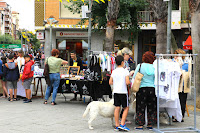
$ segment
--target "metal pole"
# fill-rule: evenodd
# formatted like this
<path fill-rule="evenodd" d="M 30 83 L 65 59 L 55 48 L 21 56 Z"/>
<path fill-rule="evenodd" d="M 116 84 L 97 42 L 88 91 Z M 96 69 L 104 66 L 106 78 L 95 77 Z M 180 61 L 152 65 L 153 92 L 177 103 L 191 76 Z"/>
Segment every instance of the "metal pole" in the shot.
<path fill-rule="evenodd" d="M 160 126 L 159 119 L 159 64 L 160 56 L 158 55 L 156 56 L 157 60 L 157 76 L 156 74 L 157 78 L 157 128 L 159 131 Z"/>
<path fill-rule="evenodd" d="M 91 15 L 92 11 L 91 13 L 92 9 L 92 2 L 93 1 L 89 0 L 89 11 L 90 11 L 89 15 L 89 19 L 88 32 L 88 60 L 87 58 L 88 62 L 88 66 L 90 62 L 90 58 L 91 44 L 91 31 L 92 28 L 91 25 L 92 27 L 91 22 L 92 13 Z"/>
<path fill-rule="evenodd" d="M 196 62 L 196 56 L 194 56 L 193 60 L 194 58 L 194 62 L 193 66 L 194 70 L 193 69 L 194 73 L 194 129 L 196 129 L 196 64 L 195 66 Z"/>
<path fill-rule="evenodd" d="M 22 30 L 21 33 L 21 49 L 23 52 L 23 41 Z"/>
<path fill-rule="evenodd" d="M 52 42 L 52 24 L 50 24 L 50 52 L 49 50 L 51 56 L 52 47 L 53 49 Z"/>
<path fill-rule="evenodd" d="M 168 17 L 167 30 L 167 54 L 170 54 L 171 48 L 171 19 L 172 5 L 172 0 L 169 0 L 168 3 Z"/>

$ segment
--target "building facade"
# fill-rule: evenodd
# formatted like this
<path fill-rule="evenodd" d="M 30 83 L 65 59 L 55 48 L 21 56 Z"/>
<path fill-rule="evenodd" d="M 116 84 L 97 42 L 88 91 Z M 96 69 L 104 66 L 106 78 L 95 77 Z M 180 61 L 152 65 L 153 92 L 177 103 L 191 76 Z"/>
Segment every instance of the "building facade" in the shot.
<path fill-rule="evenodd" d="M 134 60 L 138 62 L 142 62 L 142 54 L 147 51 L 151 51 L 155 53 L 156 53 L 156 25 L 153 12 L 148 10 L 143 10 L 145 11 L 140 11 L 138 12 L 139 24 L 141 31 L 138 36 L 138 42 L 135 46 L 136 48 L 134 52 L 135 52 L 135 56 Z M 172 17 L 171 24 L 172 32 L 175 38 L 177 45 L 179 48 L 183 48 L 183 45 L 184 43 L 191 34 L 190 30 L 191 28 L 191 22 L 189 16 L 189 0 L 175 0 L 177 1 L 173 1 L 172 8 Z M 190 52 L 192 51 L 187 51 Z"/>
<path fill-rule="evenodd" d="M 11 34 L 12 32 L 12 36 L 15 40 L 18 39 L 20 38 L 18 37 L 17 34 L 19 30 L 19 13 L 15 11 L 12 11 L 12 28 L 11 32 L 12 30 Z"/>
<path fill-rule="evenodd" d="M 55 18 L 55 20 L 59 21 L 58 23 L 53 25 L 52 32 L 52 40 L 53 46 L 55 46 L 60 50 L 61 54 L 64 59 L 68 59 L 68 55 L 67 53 L 73 50 L 74 51 L 80 56 L 84 58 L 88 57 L 87 56 L 88 50 L 88 22 L 84 25 L 78 24 L 81 20 L 84 13 L 81 12 L 80 14 L 74 14 L 67 9 L 66 5 L 70 6 L 70 3 L 66 1 L 50 0 L 46 1 L 40 0 L 40 2 L 36 1 L 35 2 L 35 28 L 40 30 L 37 31 L 40 32 L 44 32 L 45 38 L 44 40 L 41 40 L 41 42 L 44 42 L 44 50 L 46 57 L 50 56 L 50 52 L 51 46 L 49 46 L 51 38 L 50 37 L 50 28 L 49 23 L 44 26 L 46 27 L 41 30 L 42 29 L 39 28 L 43 27 L 43 21 L 48 19 L 50 16 Z M 103 45 L 105 41 L 105 32 L 94 32 L 96 33 L 92 33 L 91 42 L 91 50 L 98 51 L 103 51 Z M 116 32 L 116 36 L 115 37 L 116 41 L 120 42 L 124 42 L 128 41 L 128 33 L 121 34 L 121 32 Z"/>
<path fill-rule="evenodd" d="M 50 56 L 50 52 L 51 48 L 50 44 L 50 40 L 52 40 L 53 46 L 59 49 L 64 59 L 67 59 L 67 51 L 76 50 L 77 54 L 83 57 L 86 57 L 86 52 L 88 48 L 88 30 L 87 25 L 80 25 L 79 23 L 81 20 L 83 15 L 82 12 L 79 14 L 74 14 L 67 9 L 66 5 L 71 6 L 66 0 L 61 2 L 57 0 L 40 0 L 39 2 L 35 0 L 35 28 L 40 29 L 39 32 L 43 32 L 45 37 L 40 41 L 44 43 L 44 49 L 46 57 Z M 123 46 L 127 46 L 131 47 L 134 54 L 134 59 L 137 63 L 141 62 L 142 54 L 146 51 L 151 51 L 156 53 L 156 25 L 153 12 L 148 10 L 138 12 L 139 24 L 141 31 L 134 41 L 130 43 L 129 39 L 130 33 L 116 30 L 115 37 L 115 44 L 119 46 L 119 45 L 124 44 Z M 178 47 L 182 48 L 184 42 L 190 34 L 190 27 L 191 25 L 188 17 L 189 9 L 189 0 L 178 0 L 173 2 L 172 21 L 171 26 L 172 24 L 172 31 L 175 37 Z M 104 47 L 105 39 L 105 32 L 92 32 L 91 46 L 91 50 L 98 51 L 103 51 Z M 55 20 L 59 21 L 58 24 L 54 24 L 52 30 L 52 37 L 50 37 L 50 27 L 49 23 L 43 26 L 43 21 L 48 19 L 50 16 L 55 18 Z"/>
<path fill-rule="evenodd" d="M 11 36 L 12 32 L 12 16 L 11 9 L 10 5 L 9 5 L 5 2 L 0 2 L 0 8 L 1 16 L 0 21 L 1 23 L 0 28 L 1 26 L 1 34 L 10 34 Z"/>

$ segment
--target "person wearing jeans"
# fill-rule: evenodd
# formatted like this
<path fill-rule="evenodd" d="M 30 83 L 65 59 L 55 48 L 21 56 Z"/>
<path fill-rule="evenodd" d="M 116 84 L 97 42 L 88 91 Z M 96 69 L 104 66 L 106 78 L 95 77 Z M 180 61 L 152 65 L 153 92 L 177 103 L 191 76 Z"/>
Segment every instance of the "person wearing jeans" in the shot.
<path fill-rule="evenodd" d="M 52 104 L 54 102 L 55 104 L 55 100 L 56 98 L 57 92 L 60 82 L 60 73 L 50 73 L 49 75 L 51 83 L 50 86 L 47 87 L 46 96 L 45 94 L 45 98 L 47 101 L 49 97 L 51 92 L 51 88 L 53 87 Z"/>
<path fill-rule="evenodd" d="M 58 58 L 59 54 L 59 50 L 55 49 L 53 49 L 51 53 L 53 55 L 48 58 L 47 58 L 45 63 L 48 64 L 49 68 L 49 75 L 50 81 L 50 85 L 48 85 L 46 92 L 44 104 L 47 104 L 47 100 L 49 99 L 51 91 L 52 86 L 53 88 L 53 93 L 52 100 L 51 104 L 54 105 L 56 105 L 55 101 L 57 93 L 58 88 L 60 83 L 60 66 L 63 64 L 68 64 L 68 62 L 63 60 L 60 58 Z"/>

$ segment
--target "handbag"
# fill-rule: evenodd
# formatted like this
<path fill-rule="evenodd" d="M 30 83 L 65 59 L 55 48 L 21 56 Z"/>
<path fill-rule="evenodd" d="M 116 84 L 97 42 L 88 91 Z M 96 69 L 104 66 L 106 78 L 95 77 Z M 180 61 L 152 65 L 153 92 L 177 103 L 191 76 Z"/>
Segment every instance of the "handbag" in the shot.
<path fill-rule="evenodd" d="M 140 73 L 141 64 L 140 63 L 140 67 L 138 72 L 135 77 L 134 81 L 131 87 L 131 91 L 136 92 L 138 92 L 140 87 L 141 81 L 144 75 Z"/>
<path fill-rule="evenodd" d="M 43 75 L 45 76 L 45 80 L 47 85 L 50 85 L 49 69 L 48 60 L 48 59 L 47 57 L 47 62 L 46 62 Z"/>

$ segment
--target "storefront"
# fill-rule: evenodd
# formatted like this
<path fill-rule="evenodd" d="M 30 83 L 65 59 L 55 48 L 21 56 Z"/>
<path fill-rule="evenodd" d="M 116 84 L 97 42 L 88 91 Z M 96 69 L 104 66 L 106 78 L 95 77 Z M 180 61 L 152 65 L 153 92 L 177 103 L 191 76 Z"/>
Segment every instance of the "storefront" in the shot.
<path fill-rule="evenodd" d="M 66 60 L 68 60 L 68 53 L 72 52 L 70 51 L 74 51 L 78 54 L 77 55 L 83 58 L 83 60 L 87 60 L 88 54 L 88 33 L 86 28 L 76 27 L 67 27 L 63 28 L 56 26 L 58 27 L 53 27 L 52 36 L 52 44 L 61 52 L 60 57 Z M 91 43 L 91 50 L 94 51 L 103 51 L 105 42 L 105 32 L 103 31 L 98 31 L 96 32 L 92 32 Z M 127 32 L 116 31 L 115 34 L 115 44 L 118 45 L 121 43 L 124 43 L 129 44 L 130 48 L 132 44 L 131 43 L 127 43 L 129 39 L 129 33 Z M 50 56 L 51 46 L 49 45 L 50 43 L 50 32 L 49 28 L 46 28 L 45 31 L 45 56 L 48 57 Z"/>
<path fill-rule="evenodd" d="M 56 34 L 56 46 L 58 50 L 59 48 L 61 58 L 65 59 L 66 61 L 68 58 L 68 52 L 75 51 L 78 56 L 83 57 L 83 59 L 86 59 L 87 55 L 86 53 L 87 53 L 88 46 L 87 42 L 87 38 L 88 34 L 87 32 L 83 32 L 79 31 L 77 32 L 65 31 L 57 31 Z M 69 39 L 71 38 L 76 38 L 74 39 Z"/>

